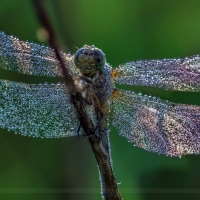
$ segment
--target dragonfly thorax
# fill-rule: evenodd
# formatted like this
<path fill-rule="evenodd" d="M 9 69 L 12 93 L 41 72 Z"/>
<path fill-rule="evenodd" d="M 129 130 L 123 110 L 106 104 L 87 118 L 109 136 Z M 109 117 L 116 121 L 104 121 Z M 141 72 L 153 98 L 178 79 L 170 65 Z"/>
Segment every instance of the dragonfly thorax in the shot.
<path fill-rule="evenodd" d="M 105 64 L 105 54 L 99 49 L 92 45 L 93 46 L 84 45 L 82 48 L 78 49 L 74 56 L 74 62 L 76 66 L 84 76 L 93 77 L 97 72 L 101 71 Z"/>

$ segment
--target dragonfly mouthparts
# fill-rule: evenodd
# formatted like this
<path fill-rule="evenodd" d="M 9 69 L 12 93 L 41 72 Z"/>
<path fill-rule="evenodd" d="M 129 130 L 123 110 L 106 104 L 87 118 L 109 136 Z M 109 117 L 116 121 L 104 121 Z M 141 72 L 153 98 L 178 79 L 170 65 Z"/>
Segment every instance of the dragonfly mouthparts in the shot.
<path fill-rule="evenodd" d="M 105 64 L 105 55 L 101 50 L 101 49 L 96 48 L 93 44 L 92 46 L 84 45 L 82 48 L 78 49 L 74 56 L 74 62 L 76 66 L 81 72 L 83 74 L 87 76 L 91 76 L 95 75 L 96 72 L 101 71 Z"/>

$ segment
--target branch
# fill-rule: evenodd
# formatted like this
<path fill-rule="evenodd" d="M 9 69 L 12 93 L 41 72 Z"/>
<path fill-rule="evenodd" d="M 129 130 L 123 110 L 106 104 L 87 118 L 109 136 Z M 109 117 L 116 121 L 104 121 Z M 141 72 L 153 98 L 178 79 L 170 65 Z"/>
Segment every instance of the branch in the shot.
<path fill-rule="evenodd" d="M 48 38 L 50 46 L 55 50 L 56 56 L 59 61 L 64 74 L 64 79 L 66 86 L 69 90 L 71 94 L 73 102 L 76 108 L 78 113 L 81 126 L 84 130 L 85 134 L 88 138 L 96 158 L 100 171 L 103 181 L 103 199 L 107 200 L 111 200 L 113 199 L 118 200 L 122 199 L 119 192 L 116 180 L 114 176 L 110 159 L 109 151 L 105 147 L 102 141 L 101 135 L 96 133 L 97 131 L 102 133 L 102 135 L 107 136 L 108 132 L 108 128 L 104 128 L 104 131 L 100 130 L 100 126 L 97 130 L 97 125 L 93 123 L 88 114 L 84 106 L 85 105 L 82 98 L 78 98 L 82 96 L 76 92 L 75 86 L 73 80 L 72 76 L 68 73 L 68 69 L 65 66 L 64 61 L 59 51 L 59 50 L 55 34 L 52 27 L 45 9 L 42 3 L 42 0 L 31 0 L 34 6 L 39 19 L 41 23 L 48 33 L 50 38 Z M 100 116 L 101 114 L 96 108 L 95 111 L 96 116 Z"/>
<path fill-rule="evenodd" d="M 54 50 L 57 58 L 60 63 L 63 73 L 65 78 L 64 79 L 65 83 L 71 94 L 73 94 L 75 91 L 75 86 L 72 78 L 69 73 L 68 69 L 66 67 L 63 59 L 61 55 L 59 50 L 58 45 L 54 31 L 47 14 L 43 4 L 42 0 L 32 0 L 32 2 L 35 8 L 35 10 L 37 14 L 39 20 L 42 25 L 48 33 L 49 36 L 48 39 L 50 45 Z"/>

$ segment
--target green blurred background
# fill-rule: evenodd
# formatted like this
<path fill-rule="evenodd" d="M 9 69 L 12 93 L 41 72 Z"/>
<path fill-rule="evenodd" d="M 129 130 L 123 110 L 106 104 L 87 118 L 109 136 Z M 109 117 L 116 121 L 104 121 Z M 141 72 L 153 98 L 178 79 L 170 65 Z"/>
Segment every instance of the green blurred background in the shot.
<path fill-rule="evenodd" d="M 81 47 L 85 44 L 93 44 L 103 50 L 107 56 L 107 61 L 114 67 L 124 62 L 142 59 L 158 59 L 180 57 L 184 57 L 200 53 L 200 0 L 170 0 L 166 1 L 156 0 L 103 0 L 99 1 L 85 0 L 47 0 L 47 7 L 53 21 L 63 49 L 74 53 L 77 47 Z M 92 200 L 101 199 L 100 192 L 99 176 L 94 156 L 86 139 L 81 137 L 76 137 L 57 139 L 38 139 L 25 137 L 0 129 L 0 199 L 41 200 L 82 199 Z M 181 158 L 172 158 L 155 154 L 133 146 L 122 137 L 111 126 L 111 141 L 113 164 L 114 170 L 124 200 L 159 200 L 200 199 L 200 156 L 191 155 Z M 22 40 L 33 41 L 40 44 L 37 35 L 41 28 L 38 22 L 31 4 L 28 0 L 0 0 L 0 30 L 18 37 Z M 128 87 L 128 89 L 154 95 L 174 102 L 200 105 L 200 93 L 169 92 L 154 88 L 134 87 Z M 31 83 L 56 82 L 56 79 L 20 75 L 1 70 L 0 78 Z M 67 194 L 55 189 L 69 189 Z"/>

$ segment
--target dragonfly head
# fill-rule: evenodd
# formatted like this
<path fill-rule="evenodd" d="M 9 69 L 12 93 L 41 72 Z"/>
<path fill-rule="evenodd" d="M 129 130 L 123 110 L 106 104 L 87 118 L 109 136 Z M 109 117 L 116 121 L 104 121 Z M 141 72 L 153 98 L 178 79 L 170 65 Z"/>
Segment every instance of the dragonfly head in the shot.
<path fill-rule="evenodd" d="M 83 74 L 90 77 L 94 76 L 98 71 L 101 71 L 105 64 L 105 54 L 99 49 L 92 45 L 93 46 L 84 45 L 82 48 L 78 49 L 74 56 L 74 62 L 76 66 L 81 72 Z"/>

